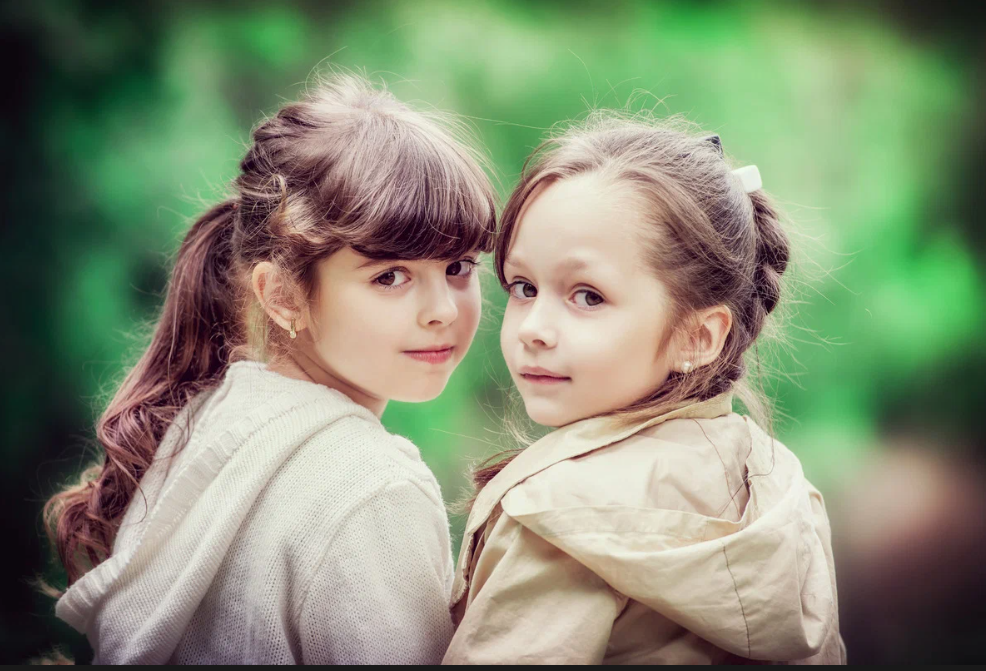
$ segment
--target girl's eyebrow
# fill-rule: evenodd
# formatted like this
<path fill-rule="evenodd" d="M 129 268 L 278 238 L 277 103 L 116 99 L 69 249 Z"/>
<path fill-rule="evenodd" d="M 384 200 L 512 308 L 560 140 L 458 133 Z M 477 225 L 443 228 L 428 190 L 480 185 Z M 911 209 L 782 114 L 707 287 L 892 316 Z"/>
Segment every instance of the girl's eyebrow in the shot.
<path fill-rule="evenodd" d="M 389 257 L 377 259 L 369 259 L 355 268 L 359 270 L 369 267 L 380 265 L 386 265 L 406 263 L 413 263 L 416 259 L 409 259 L 397 257 Z M 476 250 L 472 250 L 459 257 L 454 257 L 455 260 L 466 260 L 470 257 L 479 256 L 480 252 Z M 452 264 L 453 260 L 440 259 L 417 259 L 421 260 L 443 261 Z"/>
<path fill-rule="evenodd" d="M 396 263 L 400 261 L 398 258 L 387 258 L 383 259 L 369 259 L 355 268 L 358 270 L 369 267 L 379 265 L 383 265 Z"/>
<path fill-rule="evenodd" d="M 589 263 L 584 260 L 585 259 L 574 257 L 576 258 L 570 258 L 559 265 L 559 270 L 566 272 L 576 272 L 585 270 L 589 268 Z"/>
<path fill-rule="evenodd" d="M 518 259 L 514 256 L 511 255 L 506 258 L 504 262 L 504 266 L 521 267 L 526 267 L 522 260 Z"/>
<path fill-rule="evenodd" d="M 585 259 L 578 257 L 570 257 L 557 266 L 556 270 L 562 272 L 577 272 L 587 270 L 592 266 Z M 526 267 L 523 261 L 511 256 L 506 259 L 504 263 L 505 268 L 506 266 L 525 268 Z"/>

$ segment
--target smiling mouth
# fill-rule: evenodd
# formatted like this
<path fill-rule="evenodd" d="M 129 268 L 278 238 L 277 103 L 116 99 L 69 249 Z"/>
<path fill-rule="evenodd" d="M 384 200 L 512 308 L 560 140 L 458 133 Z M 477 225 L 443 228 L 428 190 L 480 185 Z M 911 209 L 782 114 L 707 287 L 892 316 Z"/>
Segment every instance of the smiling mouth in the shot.
<path fill-rule="evenodd" d="M 416 360 L 433 364 L 444 363 L 450 359 L 454 350 L 454 345 L 446 348 L 433 350 L 426 350 L 406 351 L 403 353 Z"/>
<path fill-rule="evenodd" d="M 546 375 L 522 374 L 521 377 L 527 381 L 535 384 L 544 385 L 551 385 L 558 384 L 570 381 L 572 378 L 564 377 L 558 377 Z"/>
<path fill-rule="evenodd" d="M 558 375 L 544 368 L 524 366 L 519 372 L 523 379 L 534 384 L 543 385 L 554 385 L 566 382 L 571 381 L 570 377 Z"/>

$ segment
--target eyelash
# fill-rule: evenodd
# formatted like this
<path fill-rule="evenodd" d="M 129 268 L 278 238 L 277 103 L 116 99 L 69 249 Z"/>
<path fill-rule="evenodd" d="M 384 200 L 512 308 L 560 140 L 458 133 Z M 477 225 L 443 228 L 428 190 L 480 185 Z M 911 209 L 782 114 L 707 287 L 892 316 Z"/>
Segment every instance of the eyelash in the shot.
<path fill-rule="evenodd" d="M 595 305 L 577 306 L 581 309 L 586 310 L 591 310 L 597 308 L 606 303 L 606 299 L 602 295 L 595 291 L 587 289 L 580 289 L 575 292 L 575 295 L 582 293 L 589 294 L 593 294 L 601 299 L 599 303 Z"/>
<path fill-rule="evenodd" d="M 456 263 L 462 264 L 468 268 L 468 272 L 462 274 L 450 276 L 462 279 L 470 277 L 473 273 L 475 269 L 475 267 L 479 265 L 476 260 L 468 259 L 462 259 L 460 260 L 448 265 L 450 267 Z"/>
<path fill-rule="evenodd" d="M 403 288 L 408 282 L 406 281 L 400 284 L 383 284 L 379 281 L 387 275 L 397 273 L 403 273 L 409 276 L 410 272 L 403 268 L 393 268 L 382 273 L 373 279 L 373 283 L 375 284 L 384 290 L 389 291 Z"/>
<path fill-rule="evenodd" d="M 388 274 L 397 273 L 403 273 L 410 277 L 410 271 L 402 267 L 396 267 L 387 270 L 375 277 L 372 281 L 372 283 L 387 291 L 402 289 L 409 284 L 410 280 L 404 282 L 396 285 L 390 285 L 382 284 L 378 281 Z M 478 261 L 470 259 L 462 259 L 449 264 L 449 266 L 458 263 L 468 266 L 468 272 L 463 274 L 449 276 L 459 279 L 466 279 L 472 275 L 476 266 L 479 265 Z"/>
<path fill-rule="evenodd" d="M 525 280 L 515 280 L 504 287 L 508 294 L 508 298 L 515 298 L 521 300 L 534 298 L 537 296 L 518 296 L 514 294 L 514 288 L 518 286 L 525 285 L 535 286 L 532 283 Z M 593 310 L 606 303 L 606 299 L 602 295 L 595 291 L 588 289 L 579 289 L 572 295 L 577 295 L 581 293 L 593 294 L 597 296 L 601 299 L 600 303 L 593 305 L 588 305 L 582 306 L 573 301 L 580 310 Z M 536 292 L 537 287 L 534 287 Z"/>
<path fill-rule="evenodd" d="M 533 298 L 535 297 L 522 296 L 518 296 L 514 295 L 513 289 L 518 286 L 523 285 L 527 285 L 534 286 L 533 284 L 524 280 L 514 280 L 516 281 L 507 284 L 504 288 L 508 294 L 508 298 L 516 298 L 521 300 L 526 299 Z M 536 292 L 536 286 L 535 289 Z"/>

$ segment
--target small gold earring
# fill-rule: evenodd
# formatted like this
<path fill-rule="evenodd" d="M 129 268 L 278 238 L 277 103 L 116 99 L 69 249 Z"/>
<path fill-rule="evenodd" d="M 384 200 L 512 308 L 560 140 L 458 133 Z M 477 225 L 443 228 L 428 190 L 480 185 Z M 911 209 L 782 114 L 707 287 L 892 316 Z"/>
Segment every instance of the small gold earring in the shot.
<path fill-rule="evenodd" d="M 297 333 L 295 329 L 295 319 L 292 319 L 290 323 L 290 330 L 289 335 L 291 339 L 295 339 L 297 337 Z"/>
<path fill-rule="evenodd" d="M 690 373 L 693 367 L 693 363 L 690 361 L 685 361 L 682 365 L 682 373 L 686 375 Z"/>

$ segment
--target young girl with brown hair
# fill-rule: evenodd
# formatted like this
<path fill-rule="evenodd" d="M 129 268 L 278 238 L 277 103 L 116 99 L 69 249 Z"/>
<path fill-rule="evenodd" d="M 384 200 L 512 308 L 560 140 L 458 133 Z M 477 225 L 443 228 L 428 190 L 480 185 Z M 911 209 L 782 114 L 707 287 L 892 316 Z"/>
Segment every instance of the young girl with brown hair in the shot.
<path fill-rule="evenodd" d="M 477 494 L 467 523 L 453 591 L 453 613 L 458 625 L 445 663 L 735 663 L 747 660 L 843 663 L 829 525 L 821 495 L 805 479 L 798 459 L 749 417 L 731 411 L 737 393 L 751 410 L 762 406 L 745 380 L 744 355 L 752 350 L 781 298 L 781 280 L 790 256 L 788 240 L 754 166 L 733 171 L 724 158 L 718 136 L 702 137 L 672 125 L 600 112 L 536 150 L 503 212 L 495 250 L 496 272 L 509 295 L 501 335 L 502 354 L 532 420 L 558 429 L 511 457 L 476 472 Z"/>
<path fill-rule="evenodd" d="M 447 605 L 452 576 L 448 521 L 438 483 L 411 442 L 386 432 L 379 419 L 389 400 L 426 401 L 438 396 L 471 344 L 480 316 L 480 289 L 473 271 L 479 253 L 491 251 L 495 219 L 492 188 L 475 155 L 442 117 L 413 110 L 356 76 L 334 75 L 257 127 L 229 199 L 207 211 L 190 229 L 179 251 L 162 312 L 149 346 L 122 384 L 96 426 L 105 459 L 85 473 L 80 484 L 52 498 L 45 512 L 70 585 L 55 607 L 58 616 L 89 637 L 98 663 L 430 663 L 439 661 L 453 632 Z"/>

